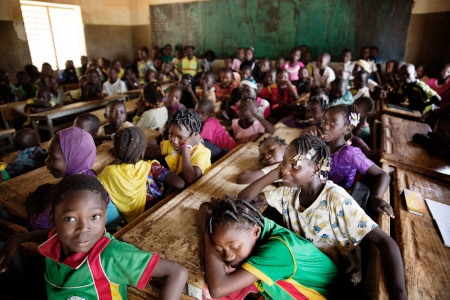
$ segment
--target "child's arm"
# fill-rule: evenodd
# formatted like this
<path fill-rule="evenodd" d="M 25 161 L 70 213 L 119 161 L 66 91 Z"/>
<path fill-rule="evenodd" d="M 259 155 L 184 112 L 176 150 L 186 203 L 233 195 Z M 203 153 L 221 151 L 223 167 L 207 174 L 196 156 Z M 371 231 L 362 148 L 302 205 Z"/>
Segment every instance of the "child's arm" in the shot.
<path fill-rule="evenodd" d="M 384 171 L 375 164 L 374 164 L 365 172 L 370 176 L 374 177 L 374 187 L 375 188 L 371 189 L 370 200 L 372 208 L 373 209 L 381 213 L 386 214 L 392 218 L 395 218 L 394 214 L 393 209 L 388 202 L 384 201 L 382 197 L 384 193 L 387 189 L 390 183 L 390 176 Z"/>
<path fill-rule="evenodd" d="M 164 176 L 163 183 L 170 186 L 180 190 L 184 188 L 185 184 L 185 182 L 183 178 L 172 173 L 168 173 L 168 174 Z"/>
<path fill-rule="evenodd" d="M 181 174 L 187 185 L 189 185 L 196 181 L 196 180 L 202 176 L 202 172 L 200 168 L 196 166 L 193 166 L 191 160 L 190 155 L 190 151 L 192 147 L 201 143 L 201 137 L 199 133 L 191 133 L 191 135 L 186 139 L 181 147 L 182 163 L 182 170 Z"/>
<path fill-rule="evenodd" d="M 254 199 L 259 195 L 261 199 L 265 200 L 265 198 L 264 194 L 260 194 L 263 189 L 274 182 L 282 177 L 280 176 L 281 172 L 280 169 L 281 163 L 280 166 L 270 172 L 249 185 L 238 194 L 239 199 L 252 200 Z"/>
<path fill-rule="evenodd" d="M 407 299 L 406 287 L 405 286 L 404 269 L 401 255 L 398 246 L 394 240 L 383 232 L 379 227 L 376 227 L 366 235 L 367 239 L 373 243 L 379 250 L 382 260 L 382 265 L 384 270 L 384 274 L 386 278 L 386 282 L 390 298 L 393 299 Z"/>
<path fill-rule="evenodd" d="M 287 86 L 289 93 L 289 94 L 293 99 L 294 97 L 294 101 L 298 99 L 298 94 L 296 89 L 292 83 L 288 80 L 284 81 L 284 82 Z"/>
<path fill-rule="evenodd" d="M 15 254 L 19 245 L 25 242 L 43 242 L 47 239 L 49 232 L 50 234 L 51 229 L 46 229 L 24 233 L 16 234 L 12 236 L 8 239 L 0 253 L 0 274 L 4 273 L 7 270 L 8 266 Z"/>
<path fill-rule="evenodd" d="M 247 103 L 252 107 L 250 107 L 252 114 L 252 116 L 258 120 L 264 127 L 265 128 L 265 132 L 268 133 L 273 134 L 275 131 L 275 127 L 268 121 L 263 117 L 257 114 L 257 109 L 253 102 L 253 100 L 249 99 L 248 98 Z"/>
<path fill-rule="evenodd" d="M 159 299 L 180 299 L 182 292 L 187 280 L 188 275 L 188 271 L 182 266 L 174 262 L 164 258 L 160 258 L 153 271 L 152 277 L 160 277 L 164 278 L 164 282 L 160 290 Z"/>
<path fill-rule="evenodd" d="M 377 157 L 384 153 L 385 153 L 385 149 L 370 149 L 370 148 L 362 139 L 357 136 L 353 135 L 351 141 L 353 146 L 360 148 L 365 155 L 369 158 L 373 157 Z"/>
<path fill-rule="evenodd" d="M 236 183 L 241 184 L 246 184 L 251 183 L 259 179 L 265 175 L 263 171 L 259 170 L 247 170 L 237 175 L 236 179 Z"/>
<path fill-rule="evenodd" d="M 163 160 L 165 158 L 162 154 L 162 152 L 160 144 L 162 140 L 162 135 L 158 135 L 158 136 L 152 139 L 147 143 L 147 147 L 144 154 L 144 159 L 152 160 L 155 159 L 159 161 Z"/>
<path fill-rule="evenodd" d="M 316 136 L 320 138 L 321 136 L 322 138 L 322 133 L 321 128 L 320 128 L 316 125 L 312 125 L 302 130 L 301 134 L 311 134 Z"/>
<path fill-rule="evenodd" d="M 199 219 L 201 223 L 201 229 L 204 234 L 204 252 L 205 274 L 210 294 L 213 298 L 218 298 L 226 296 L 234 292 L 242 289 L 259 280 L 257 277 L 245 270 L 239 267 L 233 272 L 229 274 L 226 274 L 222 257 L 216 250 L 212 244 L 209 234 L 206 233 L 205 225 L 209 215 L 207 205 L 202 205 L 199 210 Z"/>
<path fill-rule="evenodd" d="M 192 86 L 190 83 L 187 88 L 187 90 L 194 104 L 195 107 L 198 103 L 198 99 L 195 93 L 195 91 L 193 91 Z"/>

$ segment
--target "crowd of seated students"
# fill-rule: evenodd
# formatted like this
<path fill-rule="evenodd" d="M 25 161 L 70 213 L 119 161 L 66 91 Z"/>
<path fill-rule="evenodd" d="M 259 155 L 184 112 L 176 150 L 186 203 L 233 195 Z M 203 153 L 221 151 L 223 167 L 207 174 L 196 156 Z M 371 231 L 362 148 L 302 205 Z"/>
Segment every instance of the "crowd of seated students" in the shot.
<path fill-rule="evenodd" d="M 301 136 L 288 145 L 284 140 L 274 136 L 264 139 L 259 146 L 260 155 L 255 168 L 236 175 L 238 184 L 251 183 L 233 200 L 217 200 L 199 209 L 205 238 L 205 273 L 210 288 L 203 291 L 206 297 L 221 297 L 242 290 L 257 292 L 247 286 L 259 281 L 259 291 L 266 296 L 272 294 L 270 280 L 274 275 L 261 276 L 263 271 L 279 266 L 281 276 L 288 276 L 290 269 L 262 260 L 285 250 L 285 243 L 266 242 L 272 234 L 281 240 L 290 239 L 288 249 L 307 250 L 311 257 L 295 254 L 291 261 L 310 267 L 311 274 L 323 272 L 323 280 L 314 274 L 309 281 L 295 275 L 293 281 L 307 288 L 295 291 L 311 295 L 337 295 L 336 286 L 344 282 L 345 291 L 352 291 L 351 284 L 358 284 L 362 278 L 358 245 L 365 237 L 377 246 L 381 253 L 390 296 L 406 300 L 403 266 L 397 244 L 379 229 L 368 215 L 383 213 L 394 218 L 393 208 L 381 198 L 390 183 L 390 176 L 376 165 L 376 159 L 383 149 L 371 149 L 370 121 L 377 101 L 387 100 L 421 111 L 424 120 L 436 125 L 435 132 L 427 136 L 415 136 L 414 140 L 444 156 L 449 154 L 449 106 L 450 64 L 445 67 L 438 78 L 427 79 L 422 67 L 417 69 L 411 64 L 390 60 L 382 64 L 377 47 L 362 47 L 359 60 L 353 60 L 351 50 L 344 48 L 339 63 L 331 63 L 331 55 L 325 52 L 318 55 L 315 62 L 307 46 L 293 47 L 288 61 L 279 56 L 274 64 L 267 58 L 256 60 L 256 49 L 239 47 L 235 58 L 226 57 L 222 69 L 218 64 L 214 52 L 208 49 L 202 59 L 195 56 L 195 46 L 188 45 L 172 54 L 172 46 L 168 44 L 161 48 L 139 48 L 137 62 L 122 68 L 121 62 L 100 58 L 97 63 L 81 56 L 81 67 L 75 68 L 72 61 L 67 62 L 64 70 L 55 73 L 49 64 L 43 64 L 41 73 L 29 66 L 17 74 L 17 87 L 11 84 L 6 73 L 2 71 L 2 102 L 30 99 L 25 108 L 30 113 L 64 104 L 58 83 L 79 83 L 80 88 L 77 102 L 143 88 L 134 117 L 127 120 L 125 105 L 119 99 L 106 104 L 105 115 L 109 123 L 101 127 L 97 117 L 81 114 L 70 128 L 60 131 L 50 142 L 45 162 L 54 177 L 64 179 L 56 185 L 40 187 L 27 200 L 29 230 L 44 230 L 38 239 L 33 234 L 10 241 L 0 259 L 8 263 L 17 244 L 28 240 L 45 240 L 54 225 L 62 246 L 69 241 L 63 239 L 64 231 L 58 227 L 59 207 L 82 193 L 101 202 L 98 220 L 112 233 L 117 227 L 133 220 L 164 197 L 168 190 L 187 188 L 207 172 L 214 162 L 240 144 L 251 142 L 264 133 L 277 133 L 273 123 L 280 121 L 288 126 L 302 129 Z M 31 136 L 27 141 L 17 142 L 21 150 L 15 163 L 1 172 L 14 171 L 14 176 L 42 165 L 41 149 Z M 106 139 L 114 139 L 114 161 L 97 175 L 91 170 L 95 157 L 95 145 Z M 105 190 L 95 192 L 88 186 L 80 187 L 61 201 L 64 192 L 58 186 L 70 181 L 74 173 L 86 175 L 85 182 L 96 176 Z M 282 229 L 258 213 L 250 203 L 258 197 L 282 214 L 283 223 L 290 231 Z M 31 153 L 41 160 L 24 167 L 18 166 L 22 153 Z M 143 129 L 157 130 L 161 134 L 147 143 Z M 265 187 L 274 183 L 279 187 L 275 190 L 260 194 Z M 64 255 L 82 252 L 82 248 L 64 246 L 70 248 Z M 229 234 L 236 234 L 236 227 L 240 233 L 230 247 Z M 371 183 L 365 187 L 358 175 L 365 175 Z M 226 272 L 219 267 L 225 262 L 233 268 Z M 86 207 L 75 207 L 82 219 Z M 285 296 L 286 289 L 278 289 L 273 294 Z M 154 270 L 157 274 L 168 279 L 171 275 Z M 25 132 L 17 132 L 17 138 L 25 139 Z M 174 271 L 183 273 L 183 269 L 172 265 Z M 100 234 L 89 250 L 101 239 Z M 246 249 L 242 253 L 237 250 L 241 246 Z M 308 246 L 307 239 L 317 248 Z M 294 232 L 300 236 L 289 237 Z"/>

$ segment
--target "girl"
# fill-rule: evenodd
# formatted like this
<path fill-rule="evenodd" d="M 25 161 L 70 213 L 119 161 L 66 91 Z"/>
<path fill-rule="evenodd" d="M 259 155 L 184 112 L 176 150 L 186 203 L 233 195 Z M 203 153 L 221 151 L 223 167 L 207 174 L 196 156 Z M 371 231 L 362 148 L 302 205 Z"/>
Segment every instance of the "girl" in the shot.
<path fill-rule="evenodd" d="M 156 70 L 154 67 L 153 62 L 148 56 L 148 48 L 144 46 L 138 52 L 139 60 L 137 64 L 137 68 L 139 73 L 139 81 L 144 81 L 146 71 L 150 69 L 156 72 Z"/>
<path fill-rule="evenodd" d="M 248 80 L 244 80 L 240 82 L 241 97 L 244 98 L 250 98 L 255 99 L 256 97 L 257 107 L 257 114 L 263 117 L 266 118 L 270 117 L 271 112 L 270 111 L 270 104 L 268 101 L 257 96 L 257 85 L 253 82 Z M 238 113 L 238 103 L 232 106 L 234 106 L 234 110 L 237 115 Z"/>
<path fill-rule="evenodd" d="M 61 178 L 68 175 L 75 174 L 87 174 L 95 177 L 96 175 L 91 169 L 94 165 L 96 154 L 96 148 L 92 137 L 89 133 L 78 127 L 70 127 L 60 131 L 50 140 L 48 148 L 48 156 L 45 162 L 50 173 L 56 178 Z M 26 203 L 28 214 L 28 226 L 29 230 L 35 230 L 48 228 L 52 227 L 50 220 L 51 202 L 53 195 L 54 185 L 47 184 L 38 187 L 36 191 L 27 198 Z"/>
<path fill-rule="evenodd" d="M 282 70 L 277 73 L 276 83 L 262 89 L 257 95 L 268 100 L 271 104 L 271 108 L 274 109 L 284 104 L 288 104 L 296 100 L 297 100 L 298 96 L 296 87 L 289 81 L 289 75 L 286 70 Z"/>
<path fill-rule="evenodd" d="M 256 208 L 244 200 L 236 201 L 227 198 L 223 199 L 214 199 L 210 202 L 201 204 L 199 211 L 199 218 L 204 236 L 204 244 L 205 274 L 210 294 L 214 298 L 224 297 L 242 289 L 248 289 L 249 285 L 254 284 L 266 299 L 324 299 L 332 295 L 331 290 L 338 276 L 338 270 L 331 260 L 308 241 L 283 227 L 276 224 L 271 220 L 263 217 Z M 236 270 L 228 274 L 225 272 L 224 264 Z"/>
<path fill-rule="evenodd" d="M 285 118 L 282 119 L 282 123 L 290 127 L 303 129 L 309 126 L 320 126 L 321 120 L 325 113 L 328 108 L 329 99 L 323 90 L 317 89 L 312 92 L 310 97 L 306 104 L 306 110 L 303 112 L 294 112 Z"/>
<path fill-rule="evenodd" d="M 178 110 L 170 117 L 167 124 L 168 128 L 168 140 L 162 140 L 159 146 L 154 145 L 156 140 L 152 140 L 146 151 L 146 157 L 154 159 L 164 157 L 168 167 L 171 172 L 182 177 L 188 186 L 203 175 L 211 165 L 211 151 L 201 143 L 202 139 L 200 134 L 201 128 L 201 121 L 197 113 L 192 110 L 188 109 L 186 110 Z"/>
<path fill-rule="evenodd" d="M 102 94 L 102 84 L 101 84 L 99 76 L 96 70 L 90 68 L 87 72 L 87 81 L 83 84 L 82 89 L 82 96 L 80 100 L 82 101 L 98 99 L 102 99 L 103 95 Z"/>
<path fill-rule="evenodd" d="M 395 242 L 378 227 L 345 190 L 331 181 L 327 180 L 331 162 L 329 147 L 318 137 L 309 134 L 298 137 L 287 148 L 279 168 L 273 170 L 247 187 L 237 195 L 242 199 L 255 199 L 262 190 L 276 180 L 280 179 L 295 185 L 294 187 L 280 187 L 272 191 L 260 194 L 261 201 L 275 208 L 283 217 L 285 225 L 291 230 L 303 236 L 310 241 L 329 257 L 343 272 L 348 273 L 351 282 L 358 283 L 361 279 L 360 259 L 356 248 L 365 237 L 379 248 L 391 298 L 400 299 L 406 299 L 406 292 L 403 265 L 399 249 Z"/>
<path fill-rule="evenodd" d="M 25 242 L 43 242 L 37 250 L 45 257 L 45 275 L 47 299 L 127 299 L 127 285 L 135 286 L 143 290 L 152 277 L 161 277 L 164 281 L 159 295 L 160 299 L 179 299 L 186 281 L 188 274 L 185 268 L 178 264 L 163 258 L 159 254 L 142 251 L 127 243 L 116 240 L 113 236 L 105 232 L 105 225 L 107 217 L 107 194 L 101 183 L 94 177 L 84 174 L 74 174 L 64 178 L 57 185 L 51 202 L 52 212 L 50 217 L 53 229 L 49 229 L 32 232 L 16 234 L 9 239 L 0 255 L 0 274 L 5 272 L 19 245 Z"/>
<path fill-rule="evenodd" d="M 134 125 L 141 128 L 147 128 L 151 130 L 160 130 L 162 131 L 168 119 L 168 110 L 164 104 L 164 97 L 162 89 L 159 83 L 154 82 L 146 85 L 143 92 L 143 100 L 142 98 L 138 101 L 137 106 L 137 111 L 136 115 L 133 119 Z"/>
<path fill-rule="evenodd" d="M 360 115 L 356 106 L 338 105 L 329 109 L 325 114 L 321 125 L 322 133 L 321 137 L 328 145 L 330 149 L 332 161 L 329 177 L 333 182 L 345 189 L 351 189 L 354 185 L 357 172 L 364 174 L 368 174 L 373 180 L 373 187 L 371 190 L 370 200 L 372 208 L 377 211 L 388 215 L 392 218 L 394 218 L 393 210 L 391 206 L 381 198 L 389 185 L 390 181 L 389 175 L 381 169 L 364 155 L 359 148 L 351 146 L 348 142 L 352 136 L 351 132 L 359 123 L 360 119 Z"/>
<path fill-rule="evenodd" d="M 301 57 L 301 50 L 296 47 L 291 50 L 290 54 L 291 58 L 291 61 L 287 62 L 283 65 L 283 69 L 287 70 L 287 71 L 289 75 L 289 80 L 290 80 L 292 84 L 297 85 L 297 83 L 299 79 L 298 74 L 300 69 L 306 66 L 301 62 L 299 61 Z"/>
<path fill-rule="evenodd" d="M 44 79 L 46 87 L 49 89 L 50 93 L 51 101 L 52 101 L 58 105 L 62 105 L 66 102 L 66 98 L 63 91 L 59 88 L 59 84 L 57 79 L 55 76 L 51 75 L 52 76 L 48 76 Z"/>
<path fill-rule="evenodd" d="M 169 86 L 166 90 L 166 98 L 165 105 L 170 115 L 174 114 L 177 110 L 182 109 L 187 109 L 184 105 L 180 103 L 180 99 L 181 100 L 183 95 L 183 91 L 181 87 L 176 85 L 171 85 L 173 86 Z"/>
<path fill-rule="evenodd" d="M 431 78 L 427 83 L 428 85 L 440 95 L 441 99 L 440 105 L 438 106 L 443 107 L 445 104 L 450 102 L 450 64 L 447 64 L 442 70 L 439 77 L 437 78 Z"/>
<path fill-rule="evenodd" d="M 258 114 L 256 108 L 257 104 L 255 98 L 242 98 L 239 103 L 238 119 L 232 119 L 232 127 L 234 134 L 234 138 L 237 143 L 246 143 L 252 141 L 256 138 L 261 134 L 266 132 L 271 134 L 275 132 L 275 129 L 273 125 L 263 117 Z"/>
<path fill-rule="evenodd" d="M 201 62 L 201 65 L 203 72 L 212 72 L 213 70 L 214 65 L 214 61 L 216 57 L 214 52 L 211 50 L 207 50 L 205 53 L 204 57 Z"/>
<path fill-rule="evenodd" d="M 195 108 L 198 102 L 198 99 L 195 93 L 195 87 L 193 84 L 193 79 L 192 75 L 188 74 L 183 74 L 180 78 L 178 85 L 181 88 L 183 92 L 180 103 L 181 102 L 186 108 Z"/>
<path fill-rule="evenodd" d="M 265 138 L 260 142 L 259 147 L 259 156 L 255 170 L 247 170 L 241 173 L 237 176 L 236 181 L 239 184 L 248 184 L 253 182 L 262 177 L 272 170 L 278 167 L 278 164 L 282 161 L 284 153 L 286 149 L 287 145 L 285 140 L 280 138 L 276 136 L 270 136 Z"/>
<path fill-rule="evenodd" d="M 227 100 L 229 100 L 231 93 L 234 88 L 236 88 L 236 84 L 234 82 L 234 75 L 232 70 L 230 69 L 225 69 L 221 74 L 220 79 L 220 83 L 215 83 L 214 85 L 214 89 L 216 97 L 216 102 L 227 102 Z"/>
<path fill-rule="evenodd" d="M 133 90 L 138 88 L 139 84 L 139 82 L 134 71 L 134 68 L 131 66 L 127 66 L 124 72 L 124 74 L 122 78 L 122 81 L 124 81 L 128 90 Z"/>
<path fill-rule="evenodd" d="M 250 66 L 251 70 L 252 77 L 256 79 L 261 77 L 259 65 L 255 62 L 254 51 L 254 49 L 252 48 L 246 48 L 244 51 L 244 60 L 241 64 L 240 66 L 240 70 L 242 70 L 242 67 L 245 66 Z"/>
<path fill-rule="evenodd" d="M 119 70 L 114 67 L 110 67 L 109 70 L 108 75 L 109 73 L 109 78 L 103 85 L 103 93 L 105 96 L 109 96 L 118 94 L 122 94 L 128 91 L 125 82 L 121 80 L 118 76 L 118 74 Z"/>
<path fill-rule="evenodd" d="M 132 221 L 146 210 L 157 203 L 163 197 L 163 183 L 180 190 L 184 187 L 184 180 L 180 177 L 173 174 L 168 170 L 159 164 L 156 160 L 150 161 L 142 160 L 144 152 L 146 148 L 146 137 L 142 129 L 135 127 L 130 127 L 122 130 L 117 133 L 114 139 L 114 152 L 115 160 L 111 165 L 106 166 L 98 178 L 109 194 L 113 203 L 123 215 L 128 223 Z"/>
<path fill-rule="evenodd" d="M 236 72 L 237 71 L 239 71 L 241 65 L 244 60 L 245 56 L 244 52 L 244 48 L 240 47 L 237 50 L 236 58 L 233 59 L 231 69 Z"/>

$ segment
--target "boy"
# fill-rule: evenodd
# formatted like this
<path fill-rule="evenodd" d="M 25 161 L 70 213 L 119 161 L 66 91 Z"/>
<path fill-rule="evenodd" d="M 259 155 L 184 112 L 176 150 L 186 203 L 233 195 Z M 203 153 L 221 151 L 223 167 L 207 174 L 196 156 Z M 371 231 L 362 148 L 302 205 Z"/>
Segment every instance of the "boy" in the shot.
<path fill-rule="evenodd" d="M 356 75 L 353 82 L 353 86 L 350 90 L 354 100 L 356 100 L 360 98 L 361 97 L 370 97 L 368 82 L 370 75 L 369 73 L 364 70 L 360 70 Z"/>
<path fill-rule="evenodd" d="M 133 119 L 134 125 L 141 128 L 147 128 L 151 130 L 158 130 L 163 131 L 164 126 L 168 119 L 168 110 L 165 106 L 164 101 L 164 97 L 162 89 L 159 83 L 153 82 L 148 84 L 144 87 L 143 94 L 143 98 L 139 99 L 137 106 L 137 111 L 136 115 Z"/>
<path fill-rule="evenodd" d="M 301 67 L 303 68 L 300 68 L 298 76 L 299 76 L 299 79 L 296 86 L 297 86 L 297 91 L 298 95 L 302 95 L 302 94 L 310 91 L 311 84 L 311 78 L 309 74 L 308 69 L 305 67 Z"/>
<path fill-rule="evenodd" d="M 367 123 L 367 118 L 373 113 L 374 107 L 374 101 L 369 97 L 361 97 L 354 101 L 354 105 L 357 106 L 358 110 L 360 114 L 360 121 L 358 125 L 353 129 L 353 134 L 358 137 L 362 139 L 365 143 L 370 144 L 370 126 L 368 122 Z"/>
<path fill-rule="evenodd" d="M 103 93 L 105 96 L 109 96 L 118 94 L 122 94 L 128 90 L 126 86 L 125 82 L 120 79 L 118 79 L 118 74 L 119 70 L 114 67 L 111 67 L 108 72 L 109 78 L 103 85 Z M 123 100 L 125 99 L 120 99 Z"/>
<path fill-rule="evenodd" d="M 81 128 L 89 133 L 94 138 L 94 142 L 97 147 L 99 145 L 103 142 L 99 139 L 95 137 L 98 131 L 101 124 L 100 119 L 96 116 L 92 114 L 88 113 L 84 113 L 77 116 L 74 121 L 73 126 Z"/>
<path fill-rule="evenodd" d="M 131 127 L 134 125 L 126 120 L 126 108 L 123 102 L 119 100 L 114 100 L 109 102 L 108 102 L 105 108 L 105 112 L 104 116 L 105 116 L 109 123 L 104 125 L 100 127 L 97 133 L 97 138 L 104 139 L 113 139 L 115 133 L 120 130 L 124 128 Z"/>
<path fill-rule="evenodd" d="M 24 112 L 27 114 L 31 114 L 36 113 L 54 108 L 57 104 L 53 101 L 51 101 L 51 98 L 49 89 L 45 88 L 40 88 L 38 91 L 35 99 L 29 99 L 26 104 L 24 108 Z"/>
<path fill-rule="evenodd" d="M 177 69 L 183 74 L 189 74 L 193 77 L 194 77 L 201 71 L 200 64 L 199 64 L 197 59 L 193 54 L 195 47 L 189 45 L 184 47 L 185 56 L 176 66 Z"/>
<path fill-rule="evenodd" d="M 216 101 L 216 97 L 214 84 L 215 78 L 214 73 L 210 72 L 206 72 L 204 73 L 203 73 L 201 78 L 202 94 L 202 99 L 205 100 L 209 100 L 213 103 L 217 102 Z"/>
<path fill-rule="evenodd" d="M 319 87 L 325 90 L 325 92 L 329 92 L 331 88 L 330 85 L 336 78 L 334 71 L 328 66 L 331 58 L 330 54 L 326 53 L 322 53 L 318 58 L 316 64 L 313 65 L 313 77 L 314 81 L 313 85 L 316 87 Z"/>
<path fill-rule="evenodd" d="M 13 136 L 14 145 L 20 150 L 16 157 L 14 159 L 6 168 L 6 170 L 10 176 L 12 178 L 30 171 L 36 169 L 45 165 L 45 159 L 47 158 L 48 152 L 40 146 L 38 142 L 38 138 L 36 132 L 32 129 L 28 128 L 24 128 L 16 132 Z"/>
<path fill-rule="evenodd" d="M 409 101 L 409 108 L 420 111 L 423 115 L 428 112 L 433 110 L 435 108 L 435 104 L 437 104 L 441 101 L 441 97 L 425 83 L 417 79 L 414 65 L 410 64 L 405 64 L 398 70 L 399 78 L 401 85 L 397 92 L 397 100 L 401 100 L 401 97 L 406 96 Z"/>
<path fill-rule="evenodd" d="M 106 298 L 127 299 L 126 285 L 131 285 L 143 289 L 152 276 L 165 278 L 159 295 L 161 299 L 172 299 L 179 298 L 187 278 L 187 272 L 185 268 L 158 255 L 140 250 L 129 244 L 117 240 L 105 231 L 105 227 L 107 207 L 106 192 L 101 183 L 94 177 L 84 174 L 74 174 L 63 178 L 55 188 L 50 219 L 55 228 L 16 235 L 9 239 L 0 257 L 0 273 L 4 272 L 16 250 L 18 245 L 24 242 L 33 242 L 46 241 L 38 247 L 40 253 L 46 257 L 46 269 L 45 274 L 48 299 L 101 299 Z"/>
<path fill-rule="evenodd" d="M 341 77 L 337 77 L 331 84 L 330 99 L 329 107 L 342 104 L 349 105 L 353 104 L 354 101 L 352 95 L 348 89 L 347 91 L 347 80 Z"/>

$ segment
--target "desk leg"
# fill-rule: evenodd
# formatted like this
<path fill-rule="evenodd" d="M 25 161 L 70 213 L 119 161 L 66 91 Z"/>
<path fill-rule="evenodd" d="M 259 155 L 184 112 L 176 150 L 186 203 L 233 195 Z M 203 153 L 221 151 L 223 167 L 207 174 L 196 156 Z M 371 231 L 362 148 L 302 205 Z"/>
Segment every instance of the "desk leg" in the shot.
<path fill-rule="evenodd" d="M 38 143 L 41 143 L 39 132 L 39 128 L 38 123 L 40 121 L 31 120 L 31 121 L 33 128 L 36 132 L 38 140 Z"/>
<path fill-rule="evenodd" d="M 54 137 L 55 134 L 52 120 L 51 119 L 47 119 L 47 125 L 50 136 L 50 139 Z"/>

